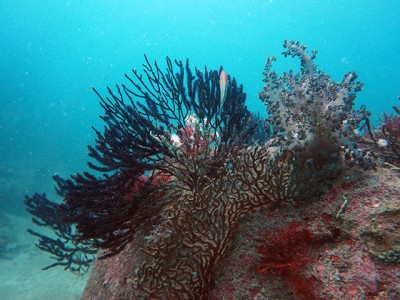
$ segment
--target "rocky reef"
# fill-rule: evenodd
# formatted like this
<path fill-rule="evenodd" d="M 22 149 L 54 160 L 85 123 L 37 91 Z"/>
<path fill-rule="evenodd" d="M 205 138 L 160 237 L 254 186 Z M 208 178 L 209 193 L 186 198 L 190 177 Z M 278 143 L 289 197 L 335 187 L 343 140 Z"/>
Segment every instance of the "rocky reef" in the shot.
<path fill-rule="evenodd" d="M 247 216 L 241 221 L 236 239 L 230 253 L 221 263 L 216 273 L 216 285 L 208 299 L 398 299 L 400 290 L 399 237 L 400 204 L 399 173 L 391 168 L 378 167 L 376 171 L 349 172 L 346 177 L 334 183 L 318 200 L 272 211 L 262 210 Z"/>
<path fill-rule="evenodd" d="M 108 96 L 104 97 L 95 89 L 105 113 L 102 118 L 106 125 L 103 131 L 97 131 L 96 146 L 89 146 L 90 166 L 96 173 L 75 174 L 66 180 L 56 176 L 57 192 L 64 199 L 61 204 L 51 201 L 42 193 L 26 197 L 26 204 L 35 224 L 53 229 L 55 235 L 47 236 L 32 230 L 28 231 L 39 238 L 38 247 L 55 257 L 55 263 L 45 269 L 59 265 L 78 273 L 86 272 L 98 255 L 82 299 L 397 299 L 399 286 L 399 188 L 399 143 L 398 132 L 400 128 L 397 115 L 385 116 L 383 124 L 375 128 L 371 125 L 366 107 L 354 110 L 354 99 L 362 87 L 354 72 L 345 73 L 342 82 L 335 82 L 315 65 L 316 51 L 307 52 L 307 47 L 295 41 L 285 41 L 283 55 L 300 59 L 301 67 L 297 74 L 291 70 L 280 76 L 270 69 L 275 58 L 268 58 L 264 72 L 265 82 L 259 98 L 265 103 L 268 117 L 265 121 L 246 108 L 244 88 L 222 70 L 191 69 L 188 62 L 166 60 L 166 70 L 162 70 L 157 62 L 151 64 L 147 58 L 141 74 L 136 70 L 127 78 L 128 84 L 116 85 L 115 89 L 107 88 Z"/>

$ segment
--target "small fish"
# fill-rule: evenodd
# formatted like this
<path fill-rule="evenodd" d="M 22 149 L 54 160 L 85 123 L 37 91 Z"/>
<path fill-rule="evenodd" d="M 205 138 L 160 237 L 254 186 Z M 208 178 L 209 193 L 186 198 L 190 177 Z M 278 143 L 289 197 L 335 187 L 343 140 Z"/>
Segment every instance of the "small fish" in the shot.
<path fill-rule="evenodd" d="M 222 70 L 220 76 L 219 85 L 220 83 L 220 107 L 222 108 L 225 101 L 228 87 L 228 76 L 226 72 Z"/>

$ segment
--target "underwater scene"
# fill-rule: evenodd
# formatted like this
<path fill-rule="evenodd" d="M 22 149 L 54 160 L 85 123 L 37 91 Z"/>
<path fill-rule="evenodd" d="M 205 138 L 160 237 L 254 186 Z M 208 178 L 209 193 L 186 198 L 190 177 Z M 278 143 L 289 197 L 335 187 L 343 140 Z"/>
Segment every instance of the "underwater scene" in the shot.
<path fill-rule="evenodd" d="M 231 0 L 66 1 L 23 0 L 1 2 L 0 13 L 0 299 L 108 299 L 284 299 L 400 299 L 400 2 L 395 0 Z"/>

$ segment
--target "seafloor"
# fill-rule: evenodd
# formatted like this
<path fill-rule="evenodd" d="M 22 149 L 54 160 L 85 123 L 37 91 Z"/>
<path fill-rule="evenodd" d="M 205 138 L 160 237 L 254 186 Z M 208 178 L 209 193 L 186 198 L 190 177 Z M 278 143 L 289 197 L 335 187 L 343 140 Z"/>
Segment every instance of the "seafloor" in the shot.
<path fill-rule="evenodd" d="M 82 276 L 78 276 L 68 271 L 65 271 L 61 266 L 44 271 L 41 269 L 55 262 L 47 253 L 40 251 L 35 245 L 37 239 L 25 231 L 32 226 L 31 217 L 12 214 L 0 213 L 0 300 L 45 300 L 49 299 L 68 300 L 79 299 L 87 281 L 88 275 Z"/>

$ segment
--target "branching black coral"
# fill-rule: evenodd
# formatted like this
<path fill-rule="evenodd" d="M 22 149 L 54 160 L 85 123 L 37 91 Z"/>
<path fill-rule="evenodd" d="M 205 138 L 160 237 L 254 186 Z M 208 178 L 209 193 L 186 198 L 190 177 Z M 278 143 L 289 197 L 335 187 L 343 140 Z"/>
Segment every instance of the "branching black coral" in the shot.
<path fill-rule="evenodd" d="M 66 218 L 68 215 L 65 205 L 48 201 L 45 195 L 35 194 L 31 197 L 26 197 L 25 203 L 26 203 L 28 212 L 34 216 L 32 219 L 35 224 L 42 227 L 49 227 L 55 234 L 55 238 L 48 237 L 31 230 L 27 231 L 39 239 L 38 249 L 50 253 L 57 262 L 44 268 L 44 270 L 60 265 L 76 273 L 83 273 L 87 271 L 94 260 L 97 250 L 93 242 L 89 240 L 83 241 L 77 245 L 77 234 L 76 229 Z"/>
<path fill-rule="evenodd" d="M 126 75 L 129 84 L 116 85 L 115 89 L 107 88 L 108 96 L 104 97 L 94 89 L 106 114 L 101 117 L 106 124 L 103 132 L 95 129 L 97 137 L 95 146 L 89 146 L 89 154 L 96 162 L 88 162 L 91 168 L 104 174 L 96 176 L 87 172 L 72 175 L 68 180 L 55 176 L 58 194 L 63 198 L 64 204 L 56 204 L 48 200 L 45 196 L 28 198 L 26 202 L 30 212 L 40 219 L 36 224 L 49 226 L 59 235 L 65 234 L 70 242 L 77 245 L 85 245 L 89 242 L 93 249 L 102 248 L 107 250 L 105 257 L 117 253 L 131 240 L 137 227 L 153 221 L 166 204 L 162 184 L 172 176 L 179 178 L 187 183 L 197 182 L 202 175 L 215 176 L 217 167 L 223 165 L 226 156 L 231 149 L 248 144 L 261 135 L 254 136 L 261 121 L 248 111 L 245 105 L 245 96 L 242 86 L 237 85 L 235 78 L 229 77 L 226 100 L 221 107 L 219 76 L 221 70 L 191 70 L 188 62 L 166 59 L 167 67 L 163 72 L 157 63 L 151 64 L 145 55 L 146 62 L 143 66 L 143 74 L 134 69 L 131 76 Z M 30 231 L 40 238 L 39 247 L 64 261 L 69 259 L 65 252 L 71 252 L 69 248 L 61 249 L 58 241 Z M 51 215 L 58 215 L 60 220 L 55 226 L 52 222 Z M 72 265 L 72 256 L 70 258 L 67 268 Z M 72 227 L 74 234 L 70 235 Z"/>
<path fill-rule="evenodd" d="M 242 86 L 238 86 L 234 78 L 230 78 L 227 97 L 228 101 L 220 108 L 219 71 L 202 71 L 195 69 L 194 75 L 187 60 L 185 65 L 180 61 L 173 62 L 167 57 L 167 68 L 164 73 L 156 62 L 153 66 L 145 56 L 146 62 L 143 66 L 144 74 L 140 74 L 137 70 L 133 70 L 133 77 L 125 75 L 131 85 L 116 85 L 116 91 L 108 90 L 110 96 L 104 98 L 95 90 L 102 101 L 101 104 L 106 114 L 102 118 L 107 124 L 103 134 L 96 130 L 98 136 L 96 148 L 89 147 L 89 155 L 97 160 L 103 166 L 97 167 L 92 164 L 90 166 L 101 171 L 124 170 L 130 170 L 135 167 L 139 170 L 147 169 L 162 168 L 162 161 L 167 157 L 174 156 L 171 151 L 172 141 L 167 139 L 173 134 L 178 134 L 180 128 L 185 129 L 188 117 L 195 115 L 199 122 L 214 136 L 219 135 L 218 153 L 225 149 L 250 140 L 255 124 L 250 113 L 245 106 L 245 96 Z"/>

